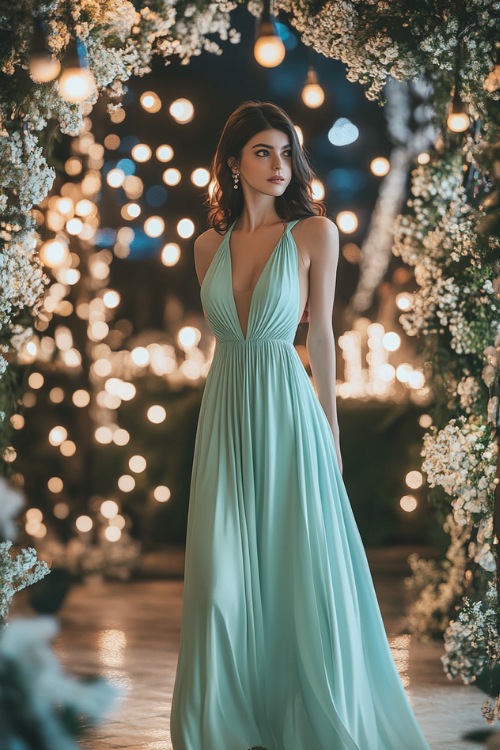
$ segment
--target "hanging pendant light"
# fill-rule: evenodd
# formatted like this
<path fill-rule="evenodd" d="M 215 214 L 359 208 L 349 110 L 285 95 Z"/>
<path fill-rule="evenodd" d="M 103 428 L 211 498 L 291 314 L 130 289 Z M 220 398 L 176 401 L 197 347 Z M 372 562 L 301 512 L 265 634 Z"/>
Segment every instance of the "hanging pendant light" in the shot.
<path fill-rule="evenodd" d="M 323 88 L 319 85 L 316 72 L 312 64 L 309 64 L 306 81 L 301 94 L 303 103 L 310 108 L 317 108 L 321 106 L 325 99 L 325 94 Z"/>
<path fill-rule="evenodd" d="M 256 37 L 254 47 L 254 55 L 257 62 L 264 67 L 269 68 L 278 66 L 283 60 L 286 53 L 284 45 L 277 32 L 276 26 L 271 18 L 271 13 L 270 0 L 264 0 L 262 14 L 256 26 Z"/>
<path fill-rule="evenodd" d="M 456 48 L 455 69 L 455 78 L 453 96 L 450 105 L 447 121 L 447 128 L 453 132 L 461 133 L 466 131 L 470 125 L 470 119 L 465 108 L 460 95 L 460 78 L 461 50 L 460 39 L 458 39 Z"/>
<path fill-rule="evenodd" d="M 62 98 L 72 103 L 83 102 L 90 96 L 95 86 L 95 80 L 93 75 L 88 66 L 85 46 L 82 40 L 73 37 L 68 44 L 65 60 L 65 67 L 59 81 L 59 92 Z"/>
<path fill-rule="evenodd" d="M 52 81 L 58 76 L 61 68 L 60 61 L 52 53 L 49 47 L 45 27 L 43 23 L 39 18 L 35 18 L 33 34 L 31 42 L 31 52 L 29 70 L 30 76 L 35 83 L 43 83 Z"/>
<path fill-rule="evenodd" d="M 457 133 L 465 132 L 470 127 L 470 120 L 460 96 L 458 86 L 456 86 L 450 107 L 447 123 L 448 129 Z"/>

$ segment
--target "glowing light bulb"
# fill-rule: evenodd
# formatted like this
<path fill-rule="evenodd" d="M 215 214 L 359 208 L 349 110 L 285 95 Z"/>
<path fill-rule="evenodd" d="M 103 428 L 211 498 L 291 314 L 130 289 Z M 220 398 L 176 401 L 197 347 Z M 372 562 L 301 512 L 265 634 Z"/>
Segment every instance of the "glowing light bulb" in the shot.
<path fill-rule="evenodd" d="M 388 159 L 384 157 L 377 157 L 372 160 L 370 164 L 370 168 L 372 172 L 376 176 L 384 176 L 388 173 L 390 168 L 390 164 Z"/>
<path fill-rule="evenodd" d="M 162 178 L 165 183 L 170 186 L 175 186 L 180 182 L 181 178 L 181 174 L 179 170 L 175 168 L 168 168 L 163 174 Z"/>
<path fill-rule="evenodd" d="M 141 163 L 148 161 L 151 158 L 152 152 L 151 148 L 146 144 L 141 143 L 135 145 L 132 149 L 131 154 L 134 160 Z"/>
<path fill-rule="evenodd" d="M 181 250 L 180 246 L 176 243 L 171 242 L 166 244 L 163 248 L 161 252 L 161 262 L 167 267 L 175 265 L 178 261 L 181 254 Z"/>
<path fill-rule="evenodd" d="M 455 87 L 455 91 L 453 96 L 447 121 L 448 130 L 459 133 L 464 132 L 470 127 L 470 119 L 461 100 L 458 87 Z"/>
<path fill-rule="evenodd" d="M 87 66 L 86 53 L 85 47 L 81 39 L 72 39 L 68 45 L 66 59 L 66 66 L 58 81 L 59 94 L 67 101 L 74 103 L 82 102 L 88 99 L 95 87 L 95 80 L 93 75 Z"/>
<path fill-rule="evenodd" d="M 358 227 L 358 221 L 357 217 L 355 213 L 351 211 L 341 211 L 337 216 L 337 223 L 342 232 L 347 234 L 355 232 Z"/>
<path fill-rule="evenodd" d="M 162 105 L 160 97 L 153 91 L 146 91 L 141 95 L 140 100 L 141 105 L 147 112 L 154 113 L 158 112 L 161 108 Z"/>
<path fill-rule="evenodd" d="M 144 230 L 147 235 L 152 238 L 158 237 L 164 232 L 165 224 L 162 218 L 158 216 L 151 216 L 145 221 L 144 226 Z"/>
<path fill-rule="evenodd" d="M 34 30 L 31 42 L 31 53 L 29 70 L 31 79 L 37 83 L 44 83 L 54 80 L 59 74 L 61 67 L 60 62 L 52 53 L 48 46 L 46 28 L 40 18 L 34 18 Z"/>
<path fill-rule="evenodd" d="M 324 103 L 325 95 L 323 88 L 319 85 L 316 72 L 311 65 L 308 70 L 307 78 L 301 94 L 302 100 L 305 105 L 310 108 L 318 108 Z"/>
<path fill-rule="evenodd" d="M 254 47 L 254 55 L 257 62 L 264 67 L 270 68 L 278 66 L 284 59 L 286 52 L 284 45 L 278 35 L 274 34 L 262 35 L 256 41 Z"/>
<path fill-rule="evenodd" d="M 76 528 L 81 532 L 85 533 L 90 531 L 93 527 L 93 521 L 89 516 L 85 515 L 81 515 L 76 519 L 75 524 Z"/>
<path fill-rule="evenodd" d="M 278 34 L 274 23 L 271 18 L 270 13 L 269 3 L 264 3 L 264 8 L 261 17 L 256 26 L 256 40 L 254 46 L 254 55 L 257 62 L 264 67 L 270 68 L 278 66 L 284 59 L 286 52 L 284 45 Z"/>
<path fill-rule="evenodd" d="M 106 177 L 106 180 L 109 186 L 115 188 L 121 187 L 123 185 L 125 178 L 125 173 L 121 169 L 115 168 L 109 171 Z"/>
<path fill-rule="evenodd" d="M 176 122 L 180 124 L 185 124 L 191 121 L 194 116 L 194 107 L 190 100 L 184 98 L 180 98 L 171 103 L 169 108 L 169 112 Z"/>
<path fill-rule="evenodd" d="M 67 246 L 61 239 L 54 239 L 46 242 L 41 247 L 39 255 L 42 264 L 50 268 L 54 268 L 65 263 L 69 260 L 69 251 Z"/>
<path fill-rule="evenodd" d="M 188 218 L 183 218 L 178 222 L 177 227 L 177 231 L 180 237 L 187 239 L 192 236 L 194 232 L 195 227 L 193 222 Z"/>
<path fill-rule="evenodd" d="M 325 188 L 322 182 L 318 178 L 314 178 L 311 184 L 312 194 L 314 199 L 320 201 L 324 199 L 325 195 Z"/>
<path fill-rule="evenodd" d="M 157 159 L 161 162 L 167 162 L 172 159 L 174 155 L 174 151 L 171 146 L 164 144 L 157 148 L 155 153 Z"/>
<path fill-rule="evenodd" d="M 191 179 L 192 183 L 198 187 L 203 187 L 209 184 L 210 178 L 210 174 L 208 170 L 204 168 L 198 168 L 193 171 L 191 175 Z"/>

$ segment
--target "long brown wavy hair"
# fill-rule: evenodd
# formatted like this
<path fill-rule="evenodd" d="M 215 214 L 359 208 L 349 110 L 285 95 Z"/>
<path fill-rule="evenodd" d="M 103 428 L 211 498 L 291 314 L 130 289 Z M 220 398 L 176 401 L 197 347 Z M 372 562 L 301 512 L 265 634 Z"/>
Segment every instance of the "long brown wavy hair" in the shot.
<path fill-rule="evenodd" d="M 287 221 L 315 215 L 326 215 L 325 204 L 313 198 L 311 185 L 314 175 L 305 152 L 300 144 L 294 125 L 285 111 L 275 104 L 267 102 L 245 101 L 230 116 L 223 129 L 211 167 L 212 178 L 214 187 L 207 201 L 209 206 L 208 219 L 209 226 L 222 234 L 241 215 L 244 202 L 242 189 L 234 190 L 232 172 L 228 164 L 230 157 L 240 159 L 242 150 L 251 138 L 263 130 L 276 129 L 286 134 L 290 140 L 292 155 L 292 176 L 291 181 L 283 195 L 276 198 L 275 207 L 280 218 Z"/>

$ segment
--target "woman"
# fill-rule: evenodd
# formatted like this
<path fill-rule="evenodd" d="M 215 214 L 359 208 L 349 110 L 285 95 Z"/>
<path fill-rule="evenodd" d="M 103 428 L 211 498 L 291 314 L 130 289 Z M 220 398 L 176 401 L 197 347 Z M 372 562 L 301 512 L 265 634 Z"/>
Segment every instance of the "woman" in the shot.
<path fill-rule="evenodd" d="M 311 194 L 312 174 L 289 116 L 273 103 L 245 102 L 231 115 L 222 133 L 213 164 L 215 184 L 209 215 L 211 227 L 195 241 L 195 263 L 205 315 L 218 341 L 203 395 L 194 452 L 188 522 L 180 647 L 169 728 L 175 750 L 429 750 L 408 701 L 389 648 L 365 553 L 343 482 L 335 393 L 335 350 L 332 316 L 338 255 L 338 231 Z M 317 396 L 292 342 L 309 299 L 308 351 Z"/>

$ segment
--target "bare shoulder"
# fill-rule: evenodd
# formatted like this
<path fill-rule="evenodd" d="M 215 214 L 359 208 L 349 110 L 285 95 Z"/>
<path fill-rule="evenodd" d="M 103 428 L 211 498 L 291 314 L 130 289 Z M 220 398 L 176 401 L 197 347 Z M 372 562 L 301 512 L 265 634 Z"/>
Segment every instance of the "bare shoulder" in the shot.
<path fill-rule="evenodd" d="M 213 247 L 217 248 L 224 236 L 220 234 L 213 228 L 210 228 L 197 237 L 194 244 L 195 251 L 201 255 L 210 251 Z"/>
<path fill-rule="evenodd" d="M 297 238 L 302 240 L 308 246 L 315 247 L 319 245 L 333 245 L 334 247 L 338 245 L 338 230 L 336 224 L 326 216 L 311 216 L 303 219 L 297 224 Z"/>
<path fill-rule="evenodd" d="M 214 228 L 210 228 L 197 237 L 194 243 L 194 263 L 200 286 L 214 256 L 223 239 L 223 235 L 219 234 Z"/>
<path fill-rule="evenodd" d="M 339 235 L 337 227 L 335 223 L 325 216 L 310 216 L 299 221 L 297 225 L 293 228 L 293 232 L 302 255 L 306 257 L 308 267 L 312 264 L 324 263 L 325 261 L 334 262 L 338 260 L 339 250 Z"/>

